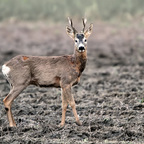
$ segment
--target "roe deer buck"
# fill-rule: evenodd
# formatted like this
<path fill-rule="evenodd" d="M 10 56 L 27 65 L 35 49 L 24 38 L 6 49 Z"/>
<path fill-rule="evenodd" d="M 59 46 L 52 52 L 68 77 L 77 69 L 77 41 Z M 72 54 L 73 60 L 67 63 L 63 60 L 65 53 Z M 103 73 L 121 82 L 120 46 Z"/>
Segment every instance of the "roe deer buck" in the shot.
<path fill-rule="evenodd" d="M 34 85 L 42 87 L 44 86 L 49 87 L 61 87 L 62 93 L 62 117 L 61 121 L 60 126 L 63 127 L 65 123 L 65 117 L 66 111 L 68 104 L 72 107 L 73 113 L 75 118 L 78 125 L 82 125 L 77 114 L 75 103 L 74 99 L 71 93 L 71 87 L 79 82 L 81 74 L 85 68 L 87 59 L 87 39 L 90 35 L 92 31 L 93 24 L 90 24 L 89 28 L 85 31 L 86 19 L 82 19 L 84 27 L 83 29 L 84 30 L 79 33 L 77 31 L 73 26 L 72 19 L 68 18 L 70 26 L 66 26 L 66 31 L 69 36 L 74 40 L 75 44 L 74 54 L 72 55 L 60 56 L 31 56 L 19 55 L 13 58 L 6 63 L 2 66 L 2 71 L 4 75 L 10 84 L 11 85 L 11 89 L 9 93 L 5 99 L 3 100 L 7 114 L 7 115 L 9 122 L 10 127 L 12 127 L 16 126 L 11 110 L 11 106 L 14 99 L 29 85 Z"/>

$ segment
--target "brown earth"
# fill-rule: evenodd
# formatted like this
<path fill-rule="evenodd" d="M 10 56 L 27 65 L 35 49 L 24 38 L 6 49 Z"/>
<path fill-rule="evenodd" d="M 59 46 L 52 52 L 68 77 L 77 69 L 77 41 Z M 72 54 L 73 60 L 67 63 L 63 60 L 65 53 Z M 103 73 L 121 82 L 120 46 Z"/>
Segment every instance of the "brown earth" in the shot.
<path fill-rule="evenodd" d="M 98 22 L 94 24 L 94 31 L 88 42 L 88 61 L 87 66 L 81 77 L 81 82 L 77 86 L 73 87 L 73 92 L 77 106 L 77 111 L 83 124 L 82 126 L 77 126 L 71 109 L 69 106 L 66 115 L 66 123 L 64 129 L 60 129 L 56 126 L 61 122 L 61 100 L 60 89 L 50 88 L 42 88 L 31 86 L 24 90 L 14 102 L 12 108 L 13 113 L 17 124 L 17 128 L 9 128 L 5 110 L 2 101 L 9 92 L 9 87 L 1 72 L 1 66 L 0 69 L 0 143 L 16 144 L 20 143 L 24 144 L 39 143 L 98 143 L 117 143 L 144 143 L 144 27 L 138 24 L 134 24 L 129 26 L 120 26 Z M 73 51 L 73 42 L 66 34 L 64 24 L 54 26 L 42 23 L 5 23 L 0 23 L 0 66 L 9 59 L 19 54 L 34 55 L 60 55 L 71 54 Z"/>

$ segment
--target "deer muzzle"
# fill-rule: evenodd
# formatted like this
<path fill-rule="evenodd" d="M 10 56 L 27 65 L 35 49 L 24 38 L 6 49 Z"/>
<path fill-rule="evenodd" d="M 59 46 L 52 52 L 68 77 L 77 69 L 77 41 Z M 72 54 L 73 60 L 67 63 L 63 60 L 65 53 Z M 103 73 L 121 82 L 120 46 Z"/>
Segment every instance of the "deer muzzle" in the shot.
<path fill-rule="evenodd" d="M 80 44 L 78 48 L 79 52 L 84 52 L 85 50 L 85 48 L 83 44 Z"/>

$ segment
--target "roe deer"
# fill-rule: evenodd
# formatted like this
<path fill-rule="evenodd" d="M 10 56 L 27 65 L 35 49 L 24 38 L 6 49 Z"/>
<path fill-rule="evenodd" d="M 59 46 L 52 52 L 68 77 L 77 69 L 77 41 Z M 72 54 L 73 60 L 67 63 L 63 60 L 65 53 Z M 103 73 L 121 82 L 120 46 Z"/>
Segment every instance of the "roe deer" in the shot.
<path fill-rule="evenodd" d="M 62 93 L 62 117 L 60 125 L 60 127 L 63 127 L 65 123 L 65 117 L 66 111 L 68 104 L 72 107 L 72 110 L 75 118 L 78 125 L 82 125 L 77 114 L 75 103 L 74 99 L 71 93 L 71 87 L 79 82 L 81 74 L 85 68 L 87 59 L 87 40 L 90 35 L 92 31 L 93 24 L 90 24 L 89 28 L 85 31 L 86 19 L 82 19 L 84 27 L 82 31 L 78 33 L 76 29 L 73 26 L 72 19 L 68 18 L 70 26 L 66 26 L 66 31 L 69 36 L 74 40 L 74 54 L 72 55 L 58 56 L 31 56 L 19 55 L 13 58 L 7 62 L 2 66 L 2 71 L 4 75 L 10 84 L 11 85 L 11 89 L 9 93 L 5 99 L 3 100 L 7 114 L 7 115 L 9 122 L 9 126 L 12 127 L 16 126 L 11 110 L 11 106 L 14 99 L 29 85 L 34 85 L 42 87 L 61 87 Z"/>

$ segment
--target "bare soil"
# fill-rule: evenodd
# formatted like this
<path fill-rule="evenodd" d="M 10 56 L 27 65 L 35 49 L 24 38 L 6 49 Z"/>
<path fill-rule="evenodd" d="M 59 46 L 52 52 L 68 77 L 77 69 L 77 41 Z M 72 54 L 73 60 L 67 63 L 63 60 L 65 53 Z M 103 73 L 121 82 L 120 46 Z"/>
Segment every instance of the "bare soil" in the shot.
<path fill-rule="evenodd" d="M 144 143 L 144 27 L 138 24 L 134 24 L 129 26 L 120 26 L 98 22 L 94 24 L 94 30 L 92 35 L 88 41 L 88 61 L 87 66 L 81 77 L 81 82 L 73 88 L 73 95 L 74 95 L 77 107 L 77 111 L 83 124 L 82 126 L 77 126 L 71 109 L 69 106 L 66 115 L 66 123 L 64 128 L 60 129 L 57 127 L 61 120 L 61 96 L 60 89 L 52 88 L 42 88 L 31 86 L 24 90 L 14 102 L 12 106 L 12 111 L 17 124 L 16 128 L 9 128 L 7 118 L 3 103 L 3 100 L 9 92 L 9 86 L 3 76 L 0 68 L 0 143 L 7 144 L 13 144 L 54 143 L 106 143 L 112 144 L 113 143 Z M 31 55 L 58 55 L 73 54 L 73 42 L 66 34 L 64 24 L 54 26 L 42 23 L 19 23 L 21 22 L 9 23 L 0 23 L 0 67 L 5 62 L 18 54 Z"/>

